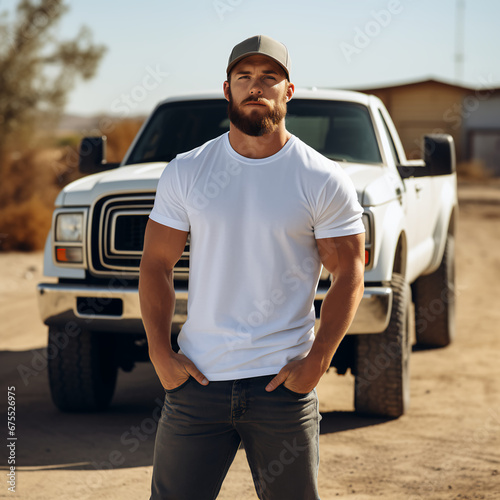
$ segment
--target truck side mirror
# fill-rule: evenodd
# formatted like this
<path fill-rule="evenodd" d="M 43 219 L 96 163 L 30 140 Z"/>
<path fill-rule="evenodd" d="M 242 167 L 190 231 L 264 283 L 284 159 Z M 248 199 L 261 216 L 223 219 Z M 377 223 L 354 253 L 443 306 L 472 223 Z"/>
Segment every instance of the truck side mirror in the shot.
<path fill-rule="evenodd" d="M 117 163 L 108 163 L 106 160 L 106 150 L 107 136 L 101 136 L 99 137 L 86 137 L 82 139 L 79 154 L 79 171 L 85 174 L 90 174 L 111 169 L 116 168 L 121 164 Z"/>
<path fill-rule="evenodd" d="M 424 158 L 427 170 L 429 171 L 428 175 L 448 175 L 454 173 L 456 170 L 456 162 L 454 141 L 452 136 L 448 134 L 433 134 L 424 136 Z"/>

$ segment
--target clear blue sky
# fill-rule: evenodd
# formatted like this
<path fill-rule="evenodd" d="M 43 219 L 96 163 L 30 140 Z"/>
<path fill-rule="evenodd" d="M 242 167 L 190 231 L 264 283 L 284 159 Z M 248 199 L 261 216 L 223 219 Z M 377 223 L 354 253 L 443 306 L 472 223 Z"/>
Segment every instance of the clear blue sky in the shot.
<path fill-rule="evenodd" d="M 95 78 L 90 82 L 79 82 L 69 99 L 67 112 L 89 115 L 96 112 L 127 114 L 148 113 L 160 99 L 182 92 L 221 88 L 228 56 L 232 47 L 241 40 L 256 34 L 267 34 L 285 43 L 290 51 L 292 63 L 291 80 L 300 87 L 360 88 L 423 79 L 431 77 L 475 87 L 500 85 L 500 58 L 497 51 L 500 46 L 500 0 L 463 0 L 465 6 L 463 48 L 464 52 L 463 76 L 457 80 L 455 64 L 456 34 L 456 0 L 151 0 L 111 2 L 92 0 L 69 0 L 70 12 L 63 17 L 58 29 L 60 38 L 71 37 L 83 24 L 91 28 L 94 41 L 106 45 L 108 49 Z"/>

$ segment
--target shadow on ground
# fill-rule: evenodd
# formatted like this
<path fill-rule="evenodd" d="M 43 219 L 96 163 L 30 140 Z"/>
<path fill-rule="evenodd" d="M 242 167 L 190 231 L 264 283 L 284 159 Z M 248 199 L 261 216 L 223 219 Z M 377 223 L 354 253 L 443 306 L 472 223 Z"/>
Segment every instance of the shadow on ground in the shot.
<path fill-rule="evenodd" d="M 16 395 L 16 450 L 18 467 L 39 469 L 96 470 L 148 466 L 152 465 L 155 433 L 163 402 L 163 390 L 150 363 L 139 363 L 131 373 L 120 372 L 116 392 L 111 405 L 107 410 L 99 413 L 75 414 L 62 413 L 56 409 L 51 400 L 44 354 L 44 348 L 30 351 L 0 351 L 0 374 L 5 386 L 14 386 Z M 388 420 L 360 416 L 350 412 L 329 412 L 322 415 L 321 434 L 328 434 L 382 423 Z M 1 402 L 0 420 L 6 422 L 6 393 Z"/>

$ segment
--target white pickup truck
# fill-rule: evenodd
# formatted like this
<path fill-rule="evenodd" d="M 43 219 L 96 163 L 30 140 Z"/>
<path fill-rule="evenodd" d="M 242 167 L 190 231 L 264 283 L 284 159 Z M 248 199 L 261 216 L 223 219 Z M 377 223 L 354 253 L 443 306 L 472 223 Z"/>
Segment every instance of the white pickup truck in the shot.
<path fill-rule="evenodd" d="M 449 135 L 428 135 L 422 139 L 422 160 L 407 161 L 400 139 L 385 107 L 378 98 L 356 92 L 307 90 L 297 91 L 288 106 L 287 129 L 330 159 L 338 161 L 352 179 L 364 212 L 363 219 L 366 229 L 365 292 L 352 326 L 330 364 L 342 375 L 349 370 L 355 377 L 354 409 L 365 414 L 399 417 L 407 410 L 409 402 L 409 360 L 413 343 L 436 347 L 449 345 L 454 335 L 454 235 L 456 227 L 457 199 L 454 143 Z M 148 361 L 147 342 L 139 308 L 138 279 L 144 232 L 161 172 L 178 153 L 187 151 L 229 130 L 227 103 L 219 93 L 173 97 L 159 104 L 139 132 L 121 164 L 107 164 L 105 158 L 106 137 L 84 138 L 80 152 L 80 171 L 91 174 L 66 186 L 57 198 L 52 227 L 45 248 L 44 275 L 58 278 L 58 282 L 38 284 L 39 308 L 43 322 L 49 327 L 47 356 L 52 399 L 62 411 L 86 411 L 106 408 L 112 397 L 119 367 L 129 372 L 137 361 Z M 187 313 L 189 265 L 189 242 L 175 269 L 176 304 L 172 337 L 173 346 Z M 317 316 L 331 276 L 323 271 L 317 287 L 315 305 Z M 223 180 L 214 179 L 213 191 L 202 194 L 208 198 L 215 195 Z"/>

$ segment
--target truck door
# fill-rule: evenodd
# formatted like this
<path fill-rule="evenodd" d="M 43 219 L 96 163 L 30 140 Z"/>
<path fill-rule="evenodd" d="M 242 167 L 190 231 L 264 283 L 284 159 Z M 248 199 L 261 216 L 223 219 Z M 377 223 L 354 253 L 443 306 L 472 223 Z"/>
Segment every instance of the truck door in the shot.
<path fill-rule="evenodd" d="M 408 254 L 408 268 L 409 273 L 407 277 L 410 282 L 419 275 L 420 271 L 426 268 L 433 252 L 433 243 L 432 236 L 435 214 L 432 213 L 432 185 L 430 177 L 419 175 L 418 169 L 423 167 L 415 167 L 415 176 L 406 177 L 402 179 L 404 190 L 404 206 L 407 222 Z M 384 112 L 380 109 L 380 113 L 389 142 L 392 159 L 397 166 L 403 163 L 401 156 L 404 152 L 399 153 L 396 141 L 390 128 Z"/>

